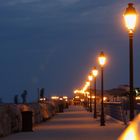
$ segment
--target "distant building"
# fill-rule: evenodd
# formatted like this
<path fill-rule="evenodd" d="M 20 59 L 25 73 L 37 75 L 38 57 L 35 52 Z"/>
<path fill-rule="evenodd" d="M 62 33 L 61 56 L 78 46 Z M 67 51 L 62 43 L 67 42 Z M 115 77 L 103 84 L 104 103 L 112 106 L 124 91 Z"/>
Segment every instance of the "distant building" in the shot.
<path fill-rule="evenodd" d="M 112 88 L 114 89 L 107 90 L 109 97 L 110 100 L 113 101 L 117 102 L 122 100 L 122 98 L 128 99 L 129 95 L 129 85 L 120 85 L 116 88 Z M 140 98 L 140 88 L 136 88 L 134 89 L 136 97 L 138 97 L 139 96 Z"/>

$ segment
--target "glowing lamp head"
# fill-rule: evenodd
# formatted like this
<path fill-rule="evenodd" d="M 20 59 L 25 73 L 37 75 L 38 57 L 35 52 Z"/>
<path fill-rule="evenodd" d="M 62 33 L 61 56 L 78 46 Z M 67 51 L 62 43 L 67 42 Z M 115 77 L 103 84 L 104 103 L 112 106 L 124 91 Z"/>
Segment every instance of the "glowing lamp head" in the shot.
<path fill-rule="evenodd" d="M 86 86 L 89 86 L 90 84 L 90 82 L 88 80 L 86 83 Z"/>
<path fill-rule="evenodd" d="M 88 80 L 91 81 L 93 80 L 93 78 L 91 74 L 88 76 Z"/>
<path fill-rule="evenodd" d="M 129 33 L 133 33 L 134 30 L 136 26 L 137 18 L 137 13 L 134 7 L 133 8 L 133 3 L 129 3 L 127 8 L 126 9 L 124 14 L 124 18 L 126 26 L 129 31 Z"/>
<path fill-rule="evenodd" d="M 98 69 L 97 71 L 96 67 L 94 67 L 92 73 L 94 77 L 97 77 L 98 73 Z"/>
<path fill-rule="evenodd" d="M 78 93 L 77 92 L 77 90 L 74 90 L 74 94 Z"/>
<path fill-rule="evenodd" d="M 103 52 L 101 52 L 98 59 L 99 60 L 99 64 L 103 67 L 104 66 L 106 62 L 106 58 Z"/>

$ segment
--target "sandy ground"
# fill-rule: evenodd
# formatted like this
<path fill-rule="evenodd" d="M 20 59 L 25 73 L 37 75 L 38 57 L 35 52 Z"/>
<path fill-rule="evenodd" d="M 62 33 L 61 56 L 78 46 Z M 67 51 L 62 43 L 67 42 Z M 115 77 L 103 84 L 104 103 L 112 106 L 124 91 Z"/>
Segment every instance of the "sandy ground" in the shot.
<path fill-rule="evenodd" d="M 125 127 L 123 124 L 109 117 L 106 117 L 106 126 L 100 126 L 100 119 L 93 119 L 92 115 L 93 114 L 86 111 L 81 107 L 77 106 L 78 107 L 71 106 L 69 109 L 64 111 L 66 112 L 57 114 L 54 118 L 36 126 L 33 132 L 23 132 L 15 134 L 13 134 L 4 138 L 0 138 L 2 140 L 117 140 L 118 136 L 121 134 Z"/>

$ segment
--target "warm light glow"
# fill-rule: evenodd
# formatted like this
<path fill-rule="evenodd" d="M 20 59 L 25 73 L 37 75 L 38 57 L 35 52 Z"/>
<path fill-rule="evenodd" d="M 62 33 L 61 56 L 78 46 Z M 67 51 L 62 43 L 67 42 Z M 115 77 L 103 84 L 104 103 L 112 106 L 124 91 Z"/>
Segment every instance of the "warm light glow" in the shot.
<path fill-rule="evenodd" d="M 90 98 L 94 99 L 95 97 L 96 96 L 91 96 L 91 97 L 88 95 L 89 100 Z"/>
<path fill-rule="evenodd" d="M 83 89 L 79 91 L 81 92 L 79 93 L 84 94 L 84 90 Z"/>
<path fill-rule="evenodd" d="M 84 102 L 84 99 L 81 99 L 81 102 Z"/>
<path fill-rule="evenodd" d="M 74 90 L 74 94 L 78 93 L 78 90 Z"/>
<path fill-rule="evenodd" d="M 75 94 L 79 93 L 84 94 L 84 90 L 83 90 L 85 87 L 81 90 L 75 90 L 74 93 Z"/>
<path fill-rule="evenodd" d="M 130 3 L 129 2 L 128 7 L 125 12 L 124 14 L 124 18 L 126 26 L 129 31 L 129 33 L 133 33 L 134 30 L 136 26 L 137 16 L 137 14 L 135 8 L 134 8 L 132 3 Z"/>
<path fill-rule="evenodd" d="M 75 95 L 76 94 L 82 94 L 86 96 L 88 94 L 87 89 L 88 89 L 90 85 L 90 81 L 87 81 L 82 89 L 79 90 L 77 89 L 73 91 Z M 67 96 L 66 95 L 66 97 L 67 97 Z M 63 98 L 64 100 L 64 97 Z"/>
<path fill-rule="evenodd" d="M 97 71 L 96 67 L 94 67 L 92 73 L 94 77 L 97 77 L 98 73 L 98 69 Z"/>
<path fill-rule="evenodd" d="M 79 96 L 75 96 L 75 99 L 79 99 Z"/>
<path fill-rule="evenodd" d="M 90 85 L 90 82 L 86 82 L 86 83 L 82 90 L 80 91 L 84 94 Z"/>
<path fill-rule="evenodd" d="M 87 97 L 90 99 L 90 98 L 89 94 Z"/>
<path fill-rule="evenodd" d="M 96 96 L 92 96 L 92 99 L 96 98 L 94 97 Z"/>
<path fill-rule="evenodd" d="M 136 94 L 139 94 L 139 92 L 136 88 L 135 90 Z"/>
<path fill-rule="evenodd" d="M 99 58 L 98 56 L 99 64 L 102 66 L 104 66 L 106 62 L 106 58 L 103 52 L 101 52 Z"/>
<path fill-rule="evenodd" d="M 103 100 L 106 101 L 107 99 L 107 97 L 104 97 Z"/>
<path fill-rule="evenodd" d="M 89 81 L 92 81 L 93 80 L 93 76 L 91 75 L 89 75 L 88 78 Z"/>
<path fill-rule="evenodd" d="M 134 99 L 139 100 L 140 100 L 140 97 L 137 97 Z"/>
<path fill-rule="evenodd" d="M 90 86 L 90 82 L 88 80 L 86 83 L 86 86 Z"/>
<path fill-rule="evenodd" d="M 57 96 L 52 96 L 51 99 L 54 100 L 58 100 L 60 98 Z"/>
<path fill-rule="evenodd" d="M 139 140 L 137 136 L 136 135 L 135 128 L 131 127 L 129 127 L 124 134 L 119 140 Z"/>
<path fill-rule="evenodd" d="M 130 33 L 134 31 L 136 24 L 136 22 L 137 16 L 132 14 L 130 15 L 126 15 L 124 16 L 125 20 L 126 27 L 127 27 L 130 32 Z"/>
<path fill-rule="evenodd" d="M 90 94 L 90 93 L 86 91 L 87 92 L 84 92 L 85 97 L 86 96 Z"/>
<path fill-rule="evenodd" d="M 62 101 L 63 99 L 64 98 L 60 98 L 58 99 Z"/>
<path fill-rule="evenodd" d="M 74 90 L 74 94 L 78 93 L 77 92 L 77 90 Z"/>
<path fill-rule="evenodd" d="M 119 140 L 139 140 L 140 138 L 139 130 L 140 120 L 140 115 L 138 115 L 129 125 L 124 131 L 118 139 Z"/>
<path fill-rule="evenodd" d="M 124 139 L 122 140 L 138 140 L 136 137 L 135 133 L 133 128 L 130 128 L 124 136 Z"/>
<path fill-rule="evenodd" d="M 63 99 L 68 99 L 68 97 L 67 96 L 63 96 Z"/>
<path fill-rule="evenodd" d="M 88 86 L 84 86 L 82 90 L 83 92 L 83 93 L 87 90 Z"/>
<path fill-rule="evenodd" d="M 45 99 L 47 98 L 41 98 L 38 100 L 43 101 L 47 100 Z"/>

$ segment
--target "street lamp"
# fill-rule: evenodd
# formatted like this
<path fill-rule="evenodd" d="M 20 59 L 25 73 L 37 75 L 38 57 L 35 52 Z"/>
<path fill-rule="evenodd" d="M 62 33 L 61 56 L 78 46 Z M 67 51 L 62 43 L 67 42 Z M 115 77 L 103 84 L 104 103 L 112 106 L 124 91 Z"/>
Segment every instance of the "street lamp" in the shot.
<path fill-rule="evenodd" d="M 103 102 L 104 90 L 103 92 L 104 88 L 103 85 L 104 87 L 103 82 L 103 74 L 104 66 L 106 62 L 106 58 L 103 52 L 101 52 L 98 58 L 100 66 L 101 66 L 101 113 L 100 124 L 101 126 L 105 126 L 105 122 L 104 113 L 104 106 Z"/>
<path fill-rule="evenodd" d="M 89 91 L 90 89 L 90 98 L 89 111 L 92 112 L 92 93 L 91 86 L 91 82 L 93 79 L 93 77 L 91 73 L 88 77 L 88 79 L 90 82 Z"/>
<path fill-rule="evenodd" d="M 94 102 L 94 116 L 93 114 L 94 118 L 97 118 L 96 105 L 96 78 L 98 74 L 98 69 L 97 71 L 96 67 L 94 67 L 92 72 L 94 79 L 94 97 L 95 95 Z"/>
<path fill-rule="evenodd" d="M 86 87 L 90 86 L 90 82 L 88 80 L 86 83 Z"/>
<path fill-rule="evenodd" d="M 130 62 L 129 67 L 129 81 L 130 91 L 129 95 L 130 109 L 130 121 L 133 120 L 134 116 L 134 102 L 135 98 L 134 100 L 135 95 L 134 97 L 133 77 L 133 36 L 136 25 L 137 18 L 137 14 L 135 8 L 133 7 L 133 3 L 129 3 L 128 6 L 125 11 L 124 16 L 125 23 L 128 30 L 129 36 L 129 64 Z"/>
<path fill-rule="evenodd" d="M 83 88 L 83 92 L 84 92 L 86 97 L 85 104 L 87 110 L 88 112 L 89 106 L 88 94 L 87 90 L 90 85 L 90 82 L 88 81 L 86 81 L 86 83 L 84 87 Z"/>

